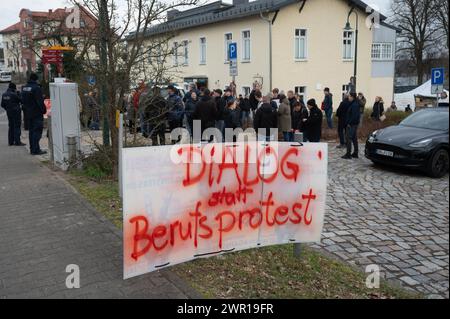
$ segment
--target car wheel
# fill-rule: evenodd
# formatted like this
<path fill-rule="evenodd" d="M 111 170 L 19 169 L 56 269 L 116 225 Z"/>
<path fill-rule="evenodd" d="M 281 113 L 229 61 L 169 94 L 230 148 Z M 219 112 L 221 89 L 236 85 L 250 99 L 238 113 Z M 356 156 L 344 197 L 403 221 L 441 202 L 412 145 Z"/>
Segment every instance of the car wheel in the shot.
<path fill-rule="evenodd" d="M 432 177 L 438 178 L 442 177 L 448 172 L 449 166 L 449 152 L 443 149 L 438 149 L 432 156 L 429 161 L 427 170 L 429 175 Z"/>

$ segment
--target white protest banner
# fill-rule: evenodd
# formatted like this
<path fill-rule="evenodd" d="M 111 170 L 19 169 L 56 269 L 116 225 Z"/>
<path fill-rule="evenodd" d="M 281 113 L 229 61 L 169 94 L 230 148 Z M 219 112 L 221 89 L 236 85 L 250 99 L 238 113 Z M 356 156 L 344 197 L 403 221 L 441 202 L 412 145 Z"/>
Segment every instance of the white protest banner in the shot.
<path fill-rule="evenodd" d="M 201 257 L 208 257 L 228 252 L 270 245 L 320 241 L 325 208 L 327 177 L 327 143 L 306 143 L 302 145 L 272 142 L 250 142 L 233 144 L 181 145 L 122 149 L 124 258 L 124 279 L 128 278 Z"/>

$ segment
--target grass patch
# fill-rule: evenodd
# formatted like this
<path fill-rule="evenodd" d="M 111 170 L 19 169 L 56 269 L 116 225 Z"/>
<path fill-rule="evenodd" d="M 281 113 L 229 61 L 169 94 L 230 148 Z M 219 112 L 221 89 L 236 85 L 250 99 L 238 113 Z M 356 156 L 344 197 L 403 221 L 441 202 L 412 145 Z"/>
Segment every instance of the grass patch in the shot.
<path fill-rule="evenodd" d="M 381 283 L 380 289 L 369 289 L 365 287 L 366 275 L 360 271 L 340 261 L 323 256 L 320 252 L 303 245 L 301 259 L 294 258 L 292 245 L 279 245 L 264 248 L 247 250 L 207 259 L 200 259 L 173 267 L 175 272 L 182 277 L 187 279 L 196 289 L 206 297 L 215 298 L 271 298 L 294 299 L 330 298 L 361 299 L 374 298 L 378 299 L 395 298 L 401 299 L 408 298 L 416 298 L 420 296 L 408 292 L 401 288 L 394 287 L 385 282 Z"/>
<path fill-rule="evenodd" d="M 366 275 L 361 271 L 343 262 L 325 256 L 315 250 L 303 245 L 302 256 L 299 260 L 293 256 L 293 245 L 279 245 L 264 248 L 248 250 L 205 259 L 199 259 L 172 267 L 171 270 L 183 278 L 205 297 L 210 298 L 359 298 L 420 298 L 420 295 L 407 292 L 403 289 L 394 287 L 383 280 L 380 289 L 368 289 L 365 285 Z M 102 213 L 118 227 L 122 229 L 122 214 L 117 182 L 103 179 L 99 180 L 93 179 L 90 170 L 74 171 L 67 175 L 69 181 L 98 211 Z"/>

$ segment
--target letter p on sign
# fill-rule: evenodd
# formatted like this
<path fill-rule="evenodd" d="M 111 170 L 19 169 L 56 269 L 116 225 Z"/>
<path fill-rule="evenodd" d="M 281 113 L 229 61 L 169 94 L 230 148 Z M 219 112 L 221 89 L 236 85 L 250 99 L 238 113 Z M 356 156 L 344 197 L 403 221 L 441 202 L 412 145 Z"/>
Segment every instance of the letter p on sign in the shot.
<path fill-rule="evenodd" d="M 432 69 L 432 76 L 431 74 L 432 85 L 443 85 L 444 83 L 444 68 L 436 68 Z"/>
<path fill-rule="evenodd" d="M 229 46 L 229 60 L 236 60 L 237 58 L 237 43 L 230 43 Z"/>

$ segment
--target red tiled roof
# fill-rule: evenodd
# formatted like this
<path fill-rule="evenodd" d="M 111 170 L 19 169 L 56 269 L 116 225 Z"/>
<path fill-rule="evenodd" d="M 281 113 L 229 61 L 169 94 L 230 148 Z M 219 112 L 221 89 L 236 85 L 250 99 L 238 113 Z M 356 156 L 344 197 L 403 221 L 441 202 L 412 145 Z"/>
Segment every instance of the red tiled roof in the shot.
<path fill-rule="evenodd" d="M 18 22 L 0 31 L 0 34 L 13 33 L 19 32 L 20 30 L 20 22 Z"/>

